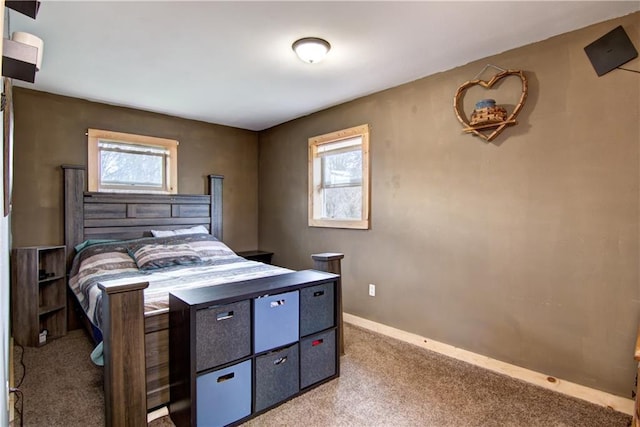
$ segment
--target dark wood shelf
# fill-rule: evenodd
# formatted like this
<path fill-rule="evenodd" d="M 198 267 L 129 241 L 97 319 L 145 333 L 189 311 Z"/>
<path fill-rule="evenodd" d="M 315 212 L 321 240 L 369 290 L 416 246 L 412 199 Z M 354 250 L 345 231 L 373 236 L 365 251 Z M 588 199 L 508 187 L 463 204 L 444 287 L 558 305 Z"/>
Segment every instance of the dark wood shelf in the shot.
<path fill-rule="evenodd" d="M 66 286 L 67 281 L 64 274 L 66 265 L 66 248 L 62 246 L 34 246 L 13 249 L 11 253 L 11 288 L 12 334 L 17 343 L 24 346 L 40 346 L 54 338 L 63 336 L 67 333 Z M 39 337 L 43 330 L 48 330 L 46 341 L 41 343 Z M 38 274 L 42 271 L 55 274 L 41 280 Z"/>
<path fill-rule="evenodd" d="M 38 281 L 40 285 L 46 284 L 50 282 L 64 278 L 66 276 L 61 275 L 57 275 L 57 276 L 50 277 L 43 279 L 41 279 Z"/>
<path fill-rule="evenodd" d="M 39 308 L 39 316 L 41 316 L 49 314 L 62 309 L 66 308 L 66 304 L 62 304 L 58 305 L 46 306 Z"/>

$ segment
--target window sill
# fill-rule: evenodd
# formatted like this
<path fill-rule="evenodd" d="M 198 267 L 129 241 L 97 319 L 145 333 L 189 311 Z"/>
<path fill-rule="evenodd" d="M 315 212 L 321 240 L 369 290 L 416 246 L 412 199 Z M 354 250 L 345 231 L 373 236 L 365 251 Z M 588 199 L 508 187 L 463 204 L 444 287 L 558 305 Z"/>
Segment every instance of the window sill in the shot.
<path fill-rule="evenodd" d="M 338 228 L 345 229 L 369 229 L 369 220 L 343 220 L 321 219 L 309 219 L 309 226 L 312 227 Z"/>

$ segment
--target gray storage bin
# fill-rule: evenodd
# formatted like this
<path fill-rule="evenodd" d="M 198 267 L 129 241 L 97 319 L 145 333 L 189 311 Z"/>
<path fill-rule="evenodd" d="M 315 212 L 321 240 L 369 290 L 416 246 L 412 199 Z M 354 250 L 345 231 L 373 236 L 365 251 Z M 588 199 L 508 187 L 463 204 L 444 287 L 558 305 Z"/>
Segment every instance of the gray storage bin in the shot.
<path fill-rule="evenodd" d="M 301 390 L 317 382 L 332 376 L 336 373 L 336 348 L 335 329 L 324 332 L 305 338 L 300 341 L 300 369 L 301 373 L 300 384 Z"/>
<path fill-rule="evenodd" d="M 256 412 L 260 411 L 285 400 L 295 394 L 299 391 L 299 354 L 298 345 L 297 343 L 289 347 L 271 352 L 256 358 L 255 407 Z"/>
<path fill-rule="evenodd" d="M 299 292 L 296 291 L 284 293 L 257 298 L 254 301 L 254 352 L 257 353 L 286 345 L 298 341 L 299 335 Z"/>
<path fill-rule="evenodd" d="M 305 336 L 330 328 L 334 326 L 334 282 L 314 286 L 300 289 L 300 332 L 301 336 Z"/>
<path fill-rule="evenodd" d="M 235 303 L 201 309 L 196 312 L 196 368 L 198 372 L 248 356 L 251 352 L 251 324 L 250 301 L 246 300 Z"/>
<path fill-rule="evenodd" d="M 251 359 L 239 364 L 198 376 L 196 380 L 197 395 L 196 416 L 196 425 L 203 427 L 224 426 L 247 416 L 251 414 L 251 406 L 252 368 Z"/>

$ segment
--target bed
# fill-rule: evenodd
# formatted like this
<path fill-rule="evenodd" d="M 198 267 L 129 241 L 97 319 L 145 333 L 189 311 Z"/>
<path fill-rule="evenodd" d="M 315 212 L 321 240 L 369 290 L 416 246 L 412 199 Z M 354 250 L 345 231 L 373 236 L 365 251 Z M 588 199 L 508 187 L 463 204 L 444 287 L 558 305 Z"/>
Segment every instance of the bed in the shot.
<path fill-rule="evenodd" d="M 205 245 L 209 251 L 215 251 L 216 242 L 222 242 L 222 176 L 209 175 L 209 195 L 170 195 L 95 193 L 86 192 L 86 171 L 84 167 L 63 165 L 64 191 L 65 244 L 68 256 L 67 263 L 71 274 L 70 285 L 82 286 L 73 268 L 75 247 L 88 240 L 117 240 L 106 244 L 84 249 L 86 253 L 97 252 L 110 245 L 128 253 L 150 242 L 180 244 L 184 243 Z M 145 273 L 110 277 L 109 281 L 96 281 L 93 292 L 100 292 L 102 308 L 100 316 L 90 312 L 93 326 L 100 325 L 103 341 L 105 404 L 106 425 L 146 425 L 147 411 L 169 403 L 168 311 L 153 304 L 145 310 L 145 289 L 152 283 L 167 278 L 155 279 Z M 241 280 L 266 274 L 286 275 L 288 270 L 263 265 L 226 253 L 228 259 L 221 264 L 249 265 L 249 277 L 242 276 Z M 312 254 L 315 269 L 340 274 L 341 253 Z M 192 228 L 204 226 L 210 235 L 196 234 L 163 237 L 158 240 L 150 240 L 150 230 L 162 231 Z M 338 311 L 342 312 L 340 292 L 338 288 Z M 70 301 L 79 306 L 77 297 L 70 296 Z M 91 324 L 86 316 L 83 322 L 91 330 Z M 338 343 L 342 352 L 342 336 Z M 75 319 L 69 317 L 69 321 L 72 325 Z M 72 317 L 75 310 L 68 310 Z M 208 262 L 208 268 L 216 268 Z M 222 243 L 219 250 L 225 251 Z M 131 241 L 122 245 L 123 240 Z"/>

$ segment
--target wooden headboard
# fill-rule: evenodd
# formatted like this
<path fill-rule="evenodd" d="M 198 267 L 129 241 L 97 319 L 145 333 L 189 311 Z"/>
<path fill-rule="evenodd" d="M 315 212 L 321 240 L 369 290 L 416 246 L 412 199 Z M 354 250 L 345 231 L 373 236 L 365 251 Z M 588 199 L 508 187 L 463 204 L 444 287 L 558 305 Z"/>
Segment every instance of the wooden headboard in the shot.
<path fill-rule="evenodd" d="M 131 239 L 151 236 L 150 230 L 168 230 L 203 225 L 218 239 L 222 241 L 222 193 L 223 175 L 209 175 L 209 195 L 169 195 L 122 193 L 98 193 L 85 191 L 87 184 L 85 166 L 63 165 L 64 185 L 64 207 L 65 241 L 68 263 L 72 260 L 75 246 L 88 239 Z"/>

